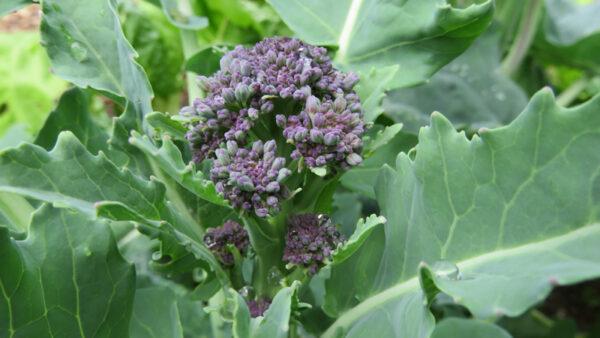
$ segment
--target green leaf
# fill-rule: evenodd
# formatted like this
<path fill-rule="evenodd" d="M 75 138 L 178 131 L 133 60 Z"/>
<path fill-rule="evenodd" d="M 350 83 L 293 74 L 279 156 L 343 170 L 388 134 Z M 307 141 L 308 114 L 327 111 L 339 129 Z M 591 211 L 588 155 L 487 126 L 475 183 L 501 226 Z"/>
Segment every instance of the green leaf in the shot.
<path fill-rule="evenodd" d="M 134 60 L 136 53 L 126 39 L 121 29 L 114 0 L 102 0 L 87 2 L 76 0 L 46 0 L 42 2 L 43 18 L 41 26 L 42 39 L 51 60 L 53 71 L 58 75 L 82 88 L 90 87 L 126 99 L 134 109 L 127 111 L 131 113 L 135 112 L 139 124 L 143 115 L 151 112 L 152 89 L 142 68 Z"/>
<path fill-rule="evenodd" d="M 164 207 L 164 187 L 156 181 L 144 181 L 126 170 L 122 171 L 109 161 L 102 152 L 95 156 L 89 153 L 74 135 L 69 131 L 59 134 L 55 147 L 49 152 L 38 146 L 30 144 L 23 144 L 17 148 L 8 149 L 0 152 L 0 190 L 14 193 L 55 204 L 69 206 L 90 215 L 95 215 L 95 203 L 103 201 L 113 201 L 122 203 L 149 219 L 160 220 L 163 213 L 160 209 Z"/>
<path fill-rule="evenodd" d="M 173 120 L 169 115 L 162 113 L 158 112 L 154 112 L 147 115 L 146 118 L 147 122 L 153 127 L 163 132 L 168 134 L 176 140 L 186 140 L 185 133 L 186 135 L 187 130 L 180 122 Z"/>
<path fill-rule="evenodd" d="M 571 0 L 545 0 L 545 4 L 546 16 L 544 20 L 544 30 L 546 38 L 549 42 L 555 45 L 567 46 L 572 45 L 585 38 L 593 34 L 600 34 L 600 21 L 597 19 L 600 14 L 600 3 L 596 2 L 584 3 L 586 4 Z"/>
<path fill-rule="evenodd" d="M 487 26 L 492 18 L 493 10 L 493 2 L 489 1 L 462 9 L 453 8 L 449 4 L 434 0 L 397 0 L 385 2 L 376 0 L 314 0 L 302 1 L 268 0 L 293 31 L 302 39 L 313 44 L 339 46 L 334 60 L 337 64 L 357 70 L 369 71 L 373 68 L 398 65 L 399 72 L 391 87 L 406 87 L 423 82 L 440 68 L 462 53 Z"/>
<path fill-rule="evenodd" d="M 185 69 L 200 75 L 210 76 L 220 69 L 220 60 L 223 55 L 228 51 L 230 46 L 222 44 L 223 45 L 217 45 L 209 46 L 199 51 L 188 59 L 185 65 Z"/>
<path fill-rule="evenodd" d="M 2 16 L 16 10 L 20 9 L 20 8 L 32 3 L 32 1 L 30 0 L 4 0 L 0 5 L 0 16 Z"/>
<path fill-rule="evenodd" d="M 50 62 L 44 50 L 40 44 L 40 35 L 36 32 L 13 32 L 9 34 L 0 34 L 0 85 L 0 136 L 14 124 L 23 124 L 30 133 L 36 133 L 42 125 L 48 113 L 54 106 L 54 100 L 60 96 L 67 83 L 50 73 Z"/>
<path fill-rule="evenodd" d="M 394 327 L 394 321 L 381 320 L 380 328 L 365 320 L 375 314 L 385 318 L 398 318 L 389 312 L 419 294 L 424 300 L 416 275 L 421 262 L 447 261 L 456 264 L 462 277 L 455 280 L 432 273 L 434 281 L 477 315 L 517 314 L 543 299 L 554 284 L 568 284 L 600 276 L 598 237 L 600 226 L 594 225 L 600 218 L 600 153 L 596 150 L 600 139 L 600 117 L 597 113 L 600 96 L 576 108 L 567 109 L 557 106 L 551 92 L 546 89 L 535 95 L 523 113 L 507 127 L 487 131 L 468 140 L 463 133 L 456 132 L 449 122 L 439 114 L 433 114 L 431 126 L 421 130 L 414 160 L 405 154 L 398 155 L 396 168 L 383 167 L 375 190 L 382 215 L 387 218 L 384 237 L 375 230 L 363 246 L 369 248 L 383 247 L 378 253 L 360 250 L 337 268 L 344 275 L 337 275 L 333 268 L 331 281 L 345 277 L 345 287 L 343 292 L 328 286 L 328 298 L 337 301 L 337 311 L 342 314 L 324 336 L 330 336 L 340 328 L 345 333 L 362 327 L 383 330 Z M 373 275 L 348 274 L 349 265 L 361 260 L 377 267 Z M 397 336 L 418 337 L 417 330 L 407 334 L 404 328 L 396 332 Z M 351 294 L 359 294 L 360 303 L 347 299 Z M 423 316 L 414 323 L 427 323 L 427 317 Z"/>
<path fill-rule="evenodd" d="M 361 103 L 364 113 L 364 120 L 368 122 L 373 122 L 380 115 L 385 112 L 381 104 L 387 90 L 391 89 L 392 82 L 398 72 L 399 68 L 397 65 L 392 66 L 379 68 L 372 68 L 371 71 L 365 74 L 361 74 L 359 83 L 356 88 L 357 93 L 361 99 Z"/>
<path fill-rule="evenodd" d="M 450 278 L 437 274 L 428 267 L 424 267 L 431 275 L 437 287 L 454 298 L 456 303 L 463 304 L 477 317 L 484 318 L 503 315 L 518 316 L 531 306 L 537 303 L 548 295 L 554 286 L 571 284 L 600 276 L 600 251 L 597 247 L 600 237 L 600 224 L 593 224 L 558 236 L 509 249 L 497 250 L 480 256 L 462 264 L 458 264 L 460 278 Z M 489 289 L 495 290 L 490 294 Z"/>
<path fill-rule="evenodd" d="M 375 195 L 374 187 L 377 179 L 380 168 L 385 164 L 393 164 L 396 156 L 401 151 L 407 152 L 417 144 L 417 139 L 415 135 L 406 133 L 399 131 L 394 137 L 370 156 L 363 161 L 360 165 L 344 173 L 339 182 L 346 188 L 359 193 L 366 197 L 374 199 Z M 384 132 L 381 137 L 387 138 L 388 135 Z M 391 126 L 390 132 L 394 131 L 395 127 Z"/>
<path fill-rule="evenodd" d="M 91 153 L 96 154 L 101 150 L 105 152 L 108 150 L 108 135 L 99 125 L 92 120 L 89 108 L 89 100 L 87 94 L 78 88 L 74 88 L 65 92 L 60 99 L 55 110 L 51 112 L 42 128 L 38 134 L 34 143 L 48 150 L 54 147 L 59 134 L 63 131 L 71 131 Z"/>
<path fill-rule="evenodd" d="M 369 157 L 378 149 L 386 145 L 390 142 L 396 137 L 403 127 L 402 123 L 398 123 L 386 127 L 376 132 L 377 133 L 364 143 L 366 143 L 364 152 L 365 156 Z"/>
<path fill-rule="evenodd" d="M 27 131 L 25 125 L 18 123 L 12 125 L 0 139 L 0 150 L 6 148 L 19 146 L 18 145 L 23 142 L 30 142 L 33 140 L 33 136 Z"/>
<path fill-rule="evenodd" d="M 343 245 L 335 250 L 332 255 L 332 264 L 340 264 L 355 253 L 369 236 L 376 226 L 385 224 L 386 220 L 384 217 L 372 215 L 364 219 L 360 219 L 357 224 L 354 232 Z"/>
<path fill-rule="evenodd" d="M 431 337 L 432 338 L 450 338 L 463 337 L 486 338 L 511 338 L 511 335 L 499 327 L 493 324 L 481 321 L 457 318 L 449 318 L 436 325 L 436 328 Z"/>
<path fill-rule="evenodd" d="M 249 310 L 244 299 L 234 290 L 229 290 L 229 295 L 232 299 L 232 312 L 234 320 L 233 327 L 233 336 L 237 338 L 286 338 L 290 333 L 290 327 L 289 323 L 291 318 L 292 312 L 298 305 L 297 292 L 300 282 L 296 282 L 289 287 L 285 287 L 278 291 L 269 307 L 262 317 L 254 318 L 250 318 Z"/>
<path fill-rule="evenodd" d="M 27 233 L 31 215 L 34 211 L 34 209 L 26 199 L 18 195 L 1 191 L 0 196 L 0 213 L 6 219 L 8 228 L 10 230 L 14 233 L 25 234 Z"/>
<path fill-rule="evenodd" d="M 574 1 L 560 0 L 546 0 L 546 16 L 543 23 L 544 29 L 539 31 L 533 45 L 532 51 L 536 59 L 555 64 L 561 64 L 579 68 L 596 73 L 600 73 L 600 27 L 597 18 L 600 13 L 600 7 L 599 3 L 578 4 Z"/>
<path fill-rule="evenodd" d="M 455 124 L 476 130 L 482 127 L 491 128 L 508 124 L 527 105 L 527 97 L 522 89 L 510 79 L 499 72 L 501 52 L 499 48 L 499 35 L 492 31 L 480 36 L 467 51 L 435 74 L 429 82 L 418 87 L 402 89 L 390 92 L 384 100 L 383 106 L 386 114 L 398 122 L 402 122 L 405 126 L 405 130 L 416 134 L 421 127 L 428 124 L 432 112 L 439 111 Z"/>
<path fill-rule="evenodd" d="M 162 139 L 162 144 L 160 148 L 157 148 L 150 139 L 146 136 L 133 131 L 130 140 L 131 144 L 137 147 L 155 161 L 158 165 L 167 175 L 200 198 L 212 203 L 223 206 L 228 206 L 228 202 L 223 197 L 217 193 L 213 181 L 205 179 L 202 171 L 197 171 L 192 163 L 186 165 L 183 161 L 181 153 L 177 147 L 170 139 L 168 135 L 164 135 Z"/>
<path fill-rule="evenodd" d="M 154 286 L 140 289 L 137 289 L 133 309 L 133 313 L 130 326 L 130 337 L 135 338 L 162 337 L 183 338 L 183 331 L 175 293 L 167 288 Z"/>
<path fill-rule="evenodd" d="M 135 270 L 119 254 L 110 229 L 104 222 L 89 219 L 86 215 L 68 209 L 54 209 L 46 204 L 34 214 L 29 235 L 26 240 L 18 241 L 9 238 L 6 230 L 0 227 L 0 251 L 4 261 L 0 266 L 0 290 L 3 296 L 0 300 L 0 335 L 6 337 L 83 337 L 88 336 L 123 337 L 128 335 L 135 284 Z"/>
<path fill-rule="evenodd" d="M 191 14 L 191 9 L 187 8 L 181 8 L 185 5 L 175 0 L 160 0 L 164 12 L 167 17 L 172 24 L 182 29 L 191 30 L 198 30 L 207 27 L 209 23 L 207 18 L 198 16 Z"/>

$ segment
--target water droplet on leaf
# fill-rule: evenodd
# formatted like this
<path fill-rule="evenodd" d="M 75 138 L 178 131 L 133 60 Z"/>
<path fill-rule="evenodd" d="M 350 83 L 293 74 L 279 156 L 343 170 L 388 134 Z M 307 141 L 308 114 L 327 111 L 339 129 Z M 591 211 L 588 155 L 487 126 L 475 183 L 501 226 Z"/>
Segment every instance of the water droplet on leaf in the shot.
<path fill-rule="evenodd" d="M 448 261 L 440 261 L 433 264 L 432 269 L 435 273 L 437 276 L 442 277 L 449 279 L 455 280 L 458 279 L 459 275 L 459 270 L 457 266 L 453 263 Z"/>
<path fill-rule="evenodd" d="M 77 42 L 73 42 L 70 47 L 71 53 L 74 58 L 79 62 L 83 62 L 87 57 L 88 56 L 88 52 L 81 44 Z"/>

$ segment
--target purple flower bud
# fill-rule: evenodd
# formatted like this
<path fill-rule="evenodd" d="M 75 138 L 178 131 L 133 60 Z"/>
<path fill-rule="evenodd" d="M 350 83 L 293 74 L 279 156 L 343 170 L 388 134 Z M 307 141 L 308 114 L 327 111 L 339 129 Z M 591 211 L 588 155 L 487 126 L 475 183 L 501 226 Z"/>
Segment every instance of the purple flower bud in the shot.
<path fill-rule="evenodd" d="M 269 212 L 267 208 L 257 208 L 259 209 L 255 209 L 255 215 L 261 218 L 267 217 Z"/>
<path fill-rule="evenodd" d="M 323 134 L 320 130 L 316 129 L 311 129 L 310 132 L 310 138 L 312 142 L 317 143 L 323 143 L 324 139 L 324 135 Z"/>
<path fill-rule="evenodd" d="M 245 104 L 250 96 L 251 95 L 250 90 L 248 86 L 242 83 L 241 83 L 236 86 L 234 94 L 237 101 L 243 104 Z"/>
<path fill-rule="evenodd" d="M 281 128 L 285 128 L 286 124 L 286 117 L 283 115 L 279 114 L 275 116 L 275 120 L 278 127 L 279 126 Z"/>
<path fill-rule="evenodd" d="M 234 156 L 237 152 L 238 150 L 238 146 L 236 142 L 234 141 L 227 141 L 226 145 L 227 149 L 228 152 L 230 156 Z"/>
<path fill-rule="evenodd" d="M 334 110 L 338 113 L 339 113 L 343 112 L 346 107 L 346 100 L 341 96 L 339 96 L 335 99 L 334 104 Z"/>
<path fill-rule="evenodd" d="M 251 300 L 247 301 L 248 308 L 251 316 L 253 318 L 259 317 L 264 315 L 264 314 L 269 307 L 272 301 L 266 298 L 260 298 L 256 300 Z"/>
<path fill-rule="evenodd" d="M 215 152 L 217 159 L 221 164 L 226 165 L 231 161 L 230 157 L 227 151 L 223 149 L 217 149 Z"/>
<path fill-rule="evenodd" d="M 362 161 L 362 157 L 359 155 L 355 153 L 351 153 L 347 156 L 346 161 L 350 166 L 355 166 L 361 163 Z"/>
<path fill-rule="evenodd" d="M 265 188 L 266 191 L 270 193 L 277 192 L 280 190 L 280 186 L 278 182 L 270 182 Z"/>
<path fill-rule="evenodd" d="M 326 133 L 324 137 L 324 141 L 325 145 L 331 146 L 336 145 L 339 141 L 339 136 L 334 133 Z"/>
<path fill-rule="evenodd" d="M 222 94 L 221 95 L 227 104 L 232 104 L 236 102 L 235 94 L 234 90 L 231 88 L 223 88 L 220 94 Z"/>
<path fill-rule="evenodd" d="M 276 143 L 274 140 L 270 140 L 266 142 L 265 143 L 263 148 L 265 153 L 269 152 L 274 152 L 276 149 Z"/>
<path fill-rule="evenodd" d="M 306 108 L 305 106 L 306 111 L 310 113 L 310 114 L 314 114 L 318 111 L 320 106 L 320 102 L 319 99 L 314 96 L 309 96 L 307 100 L 306 101 Z"/>
<path fill-rule="evenodd" d="M 196 82 L 198 86 L 203 92 L 207 92 L 210 91 L 210 83 L 209 79 L 205 76 L 198 76 L 196 80 Z"/>
<path fill-rule="evenodd" d="M 224 266 L 232 266 L 234 263 L 234 258 L 228 248 L 228 245 L 232 245 L 237 248 L 241 254 L 245 254 L 249 245 L 249 237 L 247 231 L 238 223 L 230 220 L 225 222 L 222 226 L 208 229 L 204 237 L 204 242 L 208 248 Z"/>
<path fill-rule="evenodd" d="M 255 187 L 252 181 L 249 177 L 244 175 L 244 176 L 239 177 L 236 182 L 236 184 L 240 189 L 244 191 L 251 192 L 255 190 Z"/>
<path fill-rule="evenodd" d="M 269 113 L 273 111 L 274 108 L 274 104 L 270 101 L 265 101 L 261 106 L 260 110 L 265 113 Z"/>
<path fill-rule="evenodd" d="M 337 246 L 343 243 L 344 238 L 331 223 L 327 217 L 323 215 L 309 214 L 293 215 L 288 221 L 288 227 L 284 252 L 283 261 L 292 264 L 302 266 L 308 269 L 309 274 L 314 275 L 330 256 Z"/>
<path fill-rule="evenodd" d="M 259 115 L 259 111 L 257 109 L 253 108 L 249 108 L 248 111 L 248 117 L 253 120 L 254 120 L 258 119 Z"/>
<path fill-rule="evenodd" d="M 290 170 L 286 168 L 283 168 L 279 170 L 277 178 L 277 182 L 281 182 L 280 183 L 285 180 L 285 179 L 291 175 L 291 171 Z"/>
<path fill-rule="evenodd" d="M 266 201 L 267 205 L 271 207 L 275 207 L 277 206 L 279 201 L 278 201 L 277 197 L 271 196 L 269 196 Z"/>
<path fill-rule="evenodd" d="M 256 153 L 257 155 L 261 155 L 263 152 L 264 146 L 262 141 L 258 140 L 259 141 L 255 141 L 252 146 L 252 151 Z"/>
<path fill-rule="evenodd" d="M 286 162 L 284 158 L 280 157 L 274 160 L 271 166 L 271 170 L 273 170 L 277 171 L 284 167 Z"/>
<path fill-rule="evenodd" d="M 342 87 L 346 90 L 351 90 L 354 86 L 359 80 L 359 77 L 354 73 L 348 73 L 345 78 L 344 78 Z"/>

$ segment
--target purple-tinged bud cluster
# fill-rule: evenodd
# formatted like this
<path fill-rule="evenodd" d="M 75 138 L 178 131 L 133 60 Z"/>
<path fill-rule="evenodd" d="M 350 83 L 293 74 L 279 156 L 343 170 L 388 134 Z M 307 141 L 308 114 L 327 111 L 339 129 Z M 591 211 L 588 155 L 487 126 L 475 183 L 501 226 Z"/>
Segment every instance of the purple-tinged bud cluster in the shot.
<path fill-rule="evenodd" d="M 345 94 L 338 94 L 334 101 L 326 100 L 322 102 L 315 96 L 310 96 L 307 100 L 305 107 L 298 115 L 292 115 L 288 117 L 281 115 L 276 115 L 276 123 L 284 129 L 283 135 L 289 142 L 295 144 L 296 148 L 290 156 L 294 159 L 304 158 L 306 164 L 311 168 L 329 165 L 338 165 L 345 169 L 362 163 L 362 158 L 359 154 L 362 150 L 362 141 L 361 137 L 365 130 L 359 98 L 354 92 Z"/>
<path fill-rule="evenodd" d="M 251 317 L 254 318 L 261 316 L 263 316 L 265 312 L 269 307 L 272 301 L 266 298 L 260 298 L 256 300 L 248 300 L 247 303 Z"/>
<path fill-rule="evenodd" d="M 329 220 L 326 216 L 313 214 L 303 214 L 291 216 L 288 222 L 288 227 L 284 252 L 283 261 L 289 263 L 307 268 L 310 275 L 314 275 L 332 254 L 335 249 L 344 241 L 343 237 Z"/>
<path fill-rule="evenodd" d="M 276 157 L 276 145 L 274 140 L 265 142 L 257 141 L 252 144 L 251 149 L 240 148 L 235 141 L 228 141 L 225 149 L 220 148 L 215 151 L 217 159 L 213 163 L 213 167 L 211 171 L 211 179 L 215 182 L 217 191 L 225 196 L 235 208 L 239 208 L 249 211 L 253 210 L 258 217 L 263 217 L 278 212 L 280 200 L 286 198 L 289 193 L 286 186 L 281 183 L 292 173 L 289 169 L 285 168 L 285 159 L 281 157 Z"/>
<path fill-rule="evenodd" d="M 365 128 L 360 101 L 353 89 L 359 78 L 354 74 L 335 70 L 325 48 L 313 46 L 292 38 L 275 37 L 265 39 L 251 48 L 237 47 L 223 56 L 220 62 L 220 70 L 210 77 L 199 76 L 198 85 L 205 92 L 205 97 L 196 99 L 192 106 L 183 108 L 180 113 L 188 125 L 187 138 L 192 148 L 194 161 L 198 163 L 206 159 L 216 159 L 212 177 L 217 183 L 219 191 L 236 206 L 248 210 L 253 209 L 257 215 L 263 217 L 278 209 L 279 198 L 284 190 L 280 183 L 290 172 L 281 170 L 286 161 L 303 159 L 307 166 L 311 168 L 325 166 L 347 168 L 361 163 L 362 137 Z M 266 143 L 271 139 L 286 140 L 294 145 L 293 149 L 279 149 L 288 159 L 280 158 L 268 165 L 269 157 L 265 159 L 250 153 L 251 143 L 260 137 Z M 282 166 L 274 177 L 269 165 Z M 231 151 L 234 143 L 237 151 Z M 263 119 L 276 119 L 269 122 Z"/>
<path fill-rule="evenodd" d="M 228 245 L 232 245 L 236 247 L 241 254 L 245 253 L 249 245 L 249 237 L 247 231 L 237 222 L 229 220 L 225 222 L 222 226 L 208 229 L 208 230 L 204 237 L 204 241 L 207 246 L 224 266 L 232 266 L 234 263 L 234 259 L 233 255 L 228 248 Z"/>

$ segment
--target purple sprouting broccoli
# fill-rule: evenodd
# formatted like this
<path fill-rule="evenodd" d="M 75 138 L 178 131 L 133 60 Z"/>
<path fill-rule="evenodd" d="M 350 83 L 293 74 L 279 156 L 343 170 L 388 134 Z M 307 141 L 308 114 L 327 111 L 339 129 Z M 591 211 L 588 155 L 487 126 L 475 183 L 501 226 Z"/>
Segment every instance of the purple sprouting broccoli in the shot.
<path fill-rule="evenodd" d="M 344 241 L 343 237 L 329 220 L 326 216 L 314 214 L 303 214 L 291 216 L 288 222 L 288 227 L 284 252 L 283 261 L 294 265 L 306 267 L 310 275 L 314 275 L 326 262 L 330 257 L 335 249 Z"/>
<path fill-rule="evenodd" d="M 198 83 L 206 96 L 195 100 L 192 106 L 184 107 L 180 113 L 188 123 L 187 137 L 192 149 L 194 162 L 200 163 L 206 159 L 214 160 L 215 166 L 211 176 L 220 192 L 236 207 L 251 211 L 262 218 L 271 215 L 279 210 L 279 203 L 287 191 L 281 181 L 292 173 L 283 167 L 286 163 L 291 167 L 294 160 L 303 161 L 309 168 L 326 167 L 334 171 L 357 165 L 361 162 L 362 138 L 365 128 L 360 100 L 353 89 L 359 78 L 354 74 L 335 70 L 325 48 L 313 46 L 292 38 L 275 37 L 265 39 L 251 48 L 237 47 L 223 56 L 220 62 L 220 70 L 210 77 L 199 76 Z M 252 153 L 253 144 L 260 139 L 265 146 L 272 141 L 280 145 L 280 149 L 273 148 L 273 161 L 270 165 L 278 168 L 276 176 L 266 163 L 272 160 Z"/>
<path fill-rule="evenodd" d="M 329 164 L 338 164 L 344 169 L 357 165 L 362 162 L 362 158 L 359 154 L 362 150 L 362 141 L 361 137 L 365 129 L 359 99 L 355 93 L 340 94 L 333 101 L 327 100 L 322 102 L 314 96 L 309 97 L 304 108 L 299 114 L 287 117 L 281 114 L 276 116 L 277 124 L 284 128 L 283 134 L 289 143 L 295 144 L 296 148 L 290 156 L 294 159 L 303 158 L 308 166 L 312 168 L 325 166 Z"/>
<path fill-rule="evenodd" d="M 228 248 L 228 245 L 233 245 L 241 254 L 245 253 L 249 245 L 249 237 L 247 231 L 238 223 L 234 221 L 228 220 L 222 226 L 208 229 L 208 230 L 204 237 L 204 241 L 207 246 L 224 266 L 232 266 L 234 263 L 234 259 L 233 255 Z"/>
<path fill-rule="evenodd" d="M 247 303 L 251 317 L 254 318 L 261 316 L 263 316 L 265 312 L 269 307 L 272 301 L 266 298 L 259 298 L 255 300 L 248 300 Z"/>
<path fill-rule="evenodd" d="M 259 140 L 254 142 L 250 149 L 240 148 L 235 141 L 227 141 L 227 149 L 220 148 L 216 150 L 216 159 L 213 163 L 213 167 L 211 171 L 211 178 L 216 184 L 217 191 L 222 194 L 231 202 L 234 207 L 243 209 L 248 211 L 253 210 L 258 217 L 263 217 L 278 212 L 280 199 L 286 198 L 289 193 L 282 181 L 290 175 L 291 171 L 285 167 L 285 159 L 281 157 L 276 157 L 276 143 L 272 140 L 265 143 Z"/>

